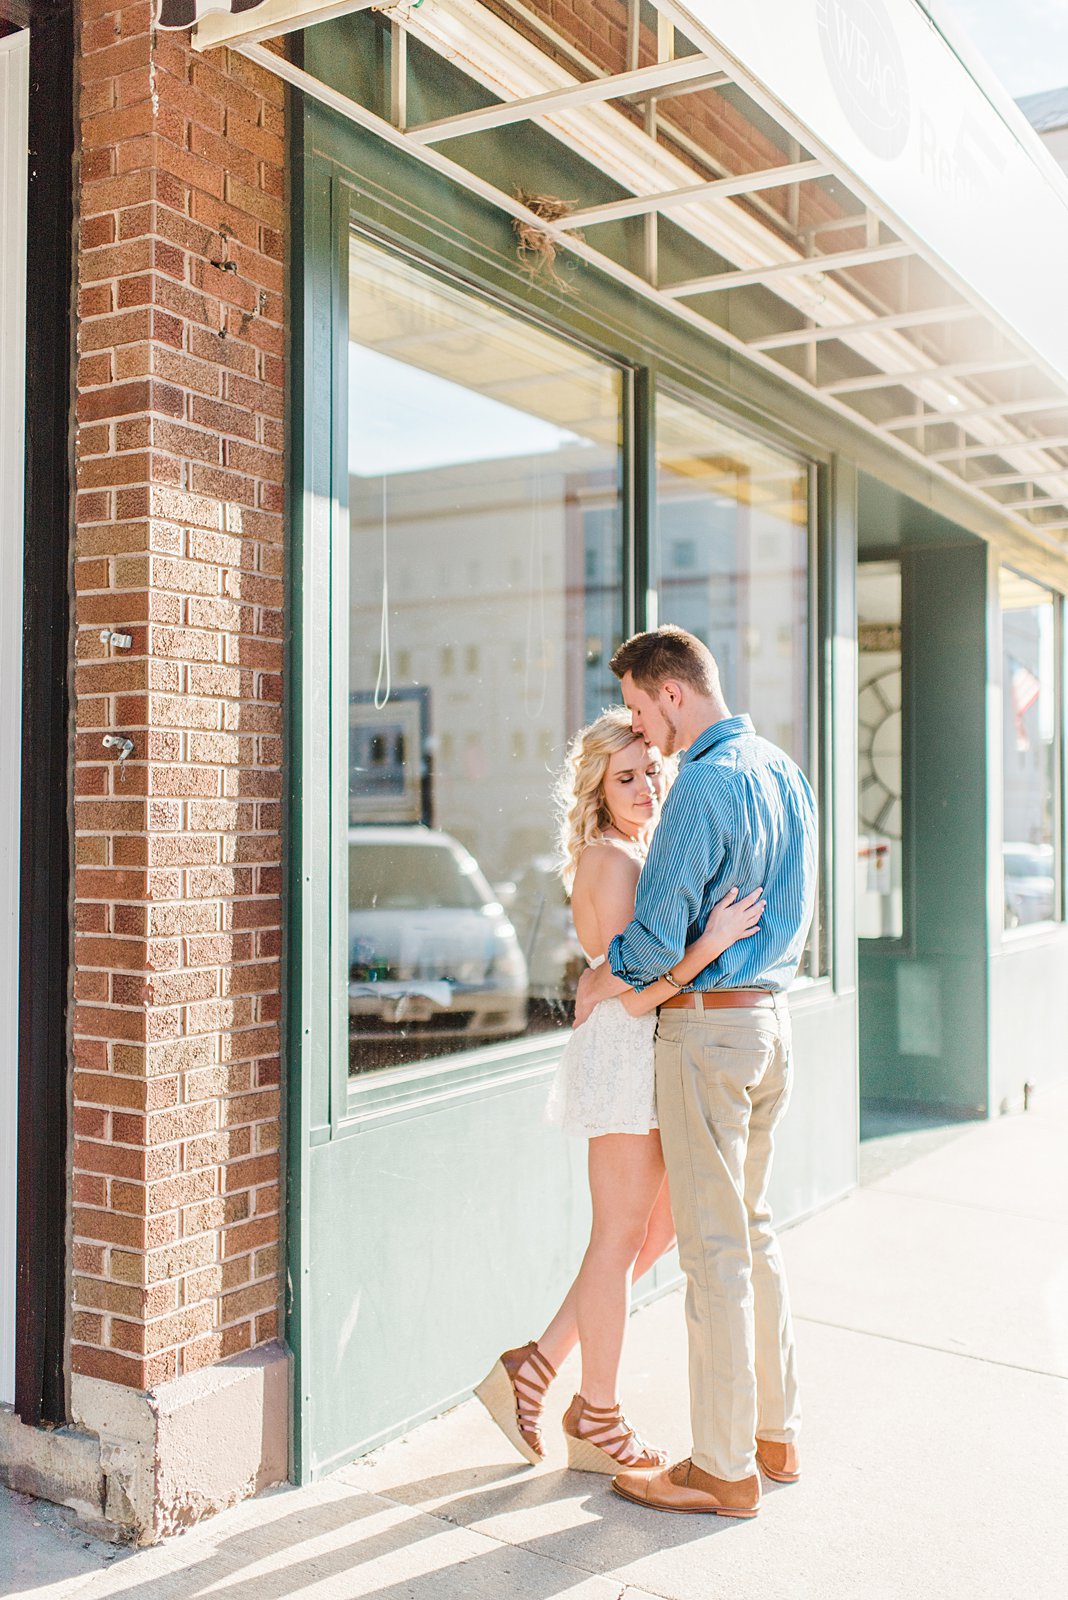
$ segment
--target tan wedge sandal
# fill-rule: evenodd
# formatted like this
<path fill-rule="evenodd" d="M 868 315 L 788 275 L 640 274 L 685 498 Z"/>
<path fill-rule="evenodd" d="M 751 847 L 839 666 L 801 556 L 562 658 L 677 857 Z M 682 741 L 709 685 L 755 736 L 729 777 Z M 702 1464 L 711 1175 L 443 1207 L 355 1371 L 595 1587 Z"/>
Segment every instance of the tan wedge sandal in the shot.
<path fill-rule="evenodd" d="M 582 1396 L 576 1394 L 563 1418 L 563 1428 L 567 1440 L 568 1464 L 572 1469 L 614 1475 L 622 1469 L 656 1469 L 667 1465 L 668 1457 L 665 1453 L 645 1444 L 625 1419 L 619 1407 L 597 1408 L 588 1404 Z"/>
<path fill-rule="evenodd" d="M 557 1373 L 533 1340 L 526 1346 L 504 1352 L 484 1380 L 473 1391 L 509 1441 L 529 1463 L 537 1464 L 544 1458 L 540 1422 L 546 1392 Z"/>

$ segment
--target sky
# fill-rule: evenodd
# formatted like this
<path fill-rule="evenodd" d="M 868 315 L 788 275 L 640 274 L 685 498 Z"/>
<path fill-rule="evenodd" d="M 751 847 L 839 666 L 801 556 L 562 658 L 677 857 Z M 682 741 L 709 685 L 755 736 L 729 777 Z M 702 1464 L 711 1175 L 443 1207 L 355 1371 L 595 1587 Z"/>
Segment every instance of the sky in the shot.
<path fill-rule="evenodd" d="M 1013 98 L 1068 86 L 1068 0 L 941 0 L 941 9 L 949 13 L 985 57 Z"/>
<path fill-rule="evenodd" d="M 378 477 L 476 461 L 547 454 L 580 441 L 576 435 L 504 403 L 366 347 L 350 344 L 349 383 L 349 470 L 353 475 Z"/>

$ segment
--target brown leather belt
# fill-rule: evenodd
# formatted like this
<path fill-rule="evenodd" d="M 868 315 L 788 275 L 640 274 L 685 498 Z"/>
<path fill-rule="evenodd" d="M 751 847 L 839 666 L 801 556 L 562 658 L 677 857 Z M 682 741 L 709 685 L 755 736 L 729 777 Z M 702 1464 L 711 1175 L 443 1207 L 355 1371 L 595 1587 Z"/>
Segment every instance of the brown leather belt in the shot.
<path fill-rule="evenodd" d="M 689 992 L 678 994 L 663 1002 L 658 1009 L 684 1008 L 699 1011 L 727 1007 L 750 1008 L 772 1006 L 775 996 L 769 991 L 753 988 L 739 989 L 721 989 L 702 992 Z"/>

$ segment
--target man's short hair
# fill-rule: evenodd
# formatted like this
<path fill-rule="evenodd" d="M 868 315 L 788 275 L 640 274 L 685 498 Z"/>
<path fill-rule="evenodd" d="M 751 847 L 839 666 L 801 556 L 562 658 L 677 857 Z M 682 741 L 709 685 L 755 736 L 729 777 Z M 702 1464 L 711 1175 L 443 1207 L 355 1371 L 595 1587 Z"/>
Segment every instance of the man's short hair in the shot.
<path fill-rule="evenodd" d="M 675 625 L 666 625 L 658 629 L 636 634 L 617 649 L 610 662 L 612 672 L 621 680 L 629 672 L 636 687 L 646 693 L 656 694 L 664 682 L 670 680 L 685 683 L 700 694 L 710 697 L 721 692 L 718 666 L 708 647 L 692 634 Z"/>

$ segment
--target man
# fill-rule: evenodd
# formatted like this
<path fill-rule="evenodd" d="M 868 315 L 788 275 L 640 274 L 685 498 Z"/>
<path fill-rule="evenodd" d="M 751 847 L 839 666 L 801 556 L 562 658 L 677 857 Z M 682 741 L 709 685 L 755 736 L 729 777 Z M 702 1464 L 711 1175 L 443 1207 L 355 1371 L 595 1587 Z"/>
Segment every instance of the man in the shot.
<path fill-rule="evenodd" d="M 704 927 L 712 906 L 734 887 L 743 895 L 762 886 L 767 906 L 757 935 L 739 941 L 659 1009 L 656 1045 L 657 1110 L 685 1276 L 693 1444 L 692 1457 L 664 1470 L 619 1472 L 612 1485 L 627 1498 L 662 1510 L 753 1517 L 760 1504 L 760 1471 L 780 1482 L 798 1478 L 797 1436 L 800 1417 L 793 1336 L 784 1275 L 767 1201 L 774 1131 L 788 1102 L 791 1084 L 790 1025 L 785 992 L 796 975 L 813 909 L 816 872 L 816 822 L 813 792 L 788 755 L 756 735 L 748 716 L 732 716 L 723 698 L 716 661 L 699 639 L 673 626 L 630 638 L 611 659 L 637 734 L 666 754 L 684 752 L 639 881 L 634 919 L 609 945 L 608 962 L 580 981 L 575 1021 L 583 1021 L 598 1001 L 669 975 L 688 943 Z"/>

